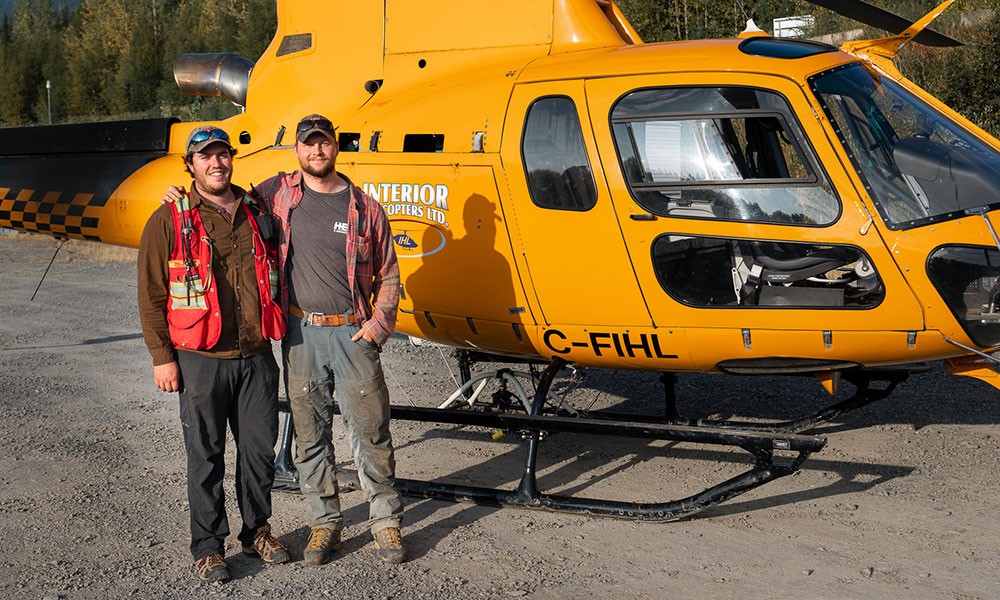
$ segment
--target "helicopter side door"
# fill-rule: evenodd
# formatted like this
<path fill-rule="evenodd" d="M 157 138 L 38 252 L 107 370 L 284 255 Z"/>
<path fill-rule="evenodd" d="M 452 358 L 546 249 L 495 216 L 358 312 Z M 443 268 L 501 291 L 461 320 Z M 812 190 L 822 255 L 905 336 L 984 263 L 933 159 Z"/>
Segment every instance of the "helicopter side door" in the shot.
<path fill-rule="evenodd" d="M 783 366 L 842 368 L 854 363 L 869 364 L 899 362 L 924 328 L 921 309 L 857 195 L 806 98 L 796 83 L 783 77 L 738 73 L 640 76 L 587 80 L 587 100 L 603 166 L 623 234 L 655 326 L 685 329 L 695 368 L 719 368 L 723 364 L 774 365 L 773 357 L 788 357 Z"/>
<path fill-rule="evenodd" d="M 515 86 L 508 109 L 500 155 L 508 178 L 510 196 L 503 199 L 520 272 L 529 280 L 544 324 L 605 326 L 626 323 L 649 326 L 650 318 L 633 272 L 598 158 L 588 119 L 582 81 L 560 81 Z"/>

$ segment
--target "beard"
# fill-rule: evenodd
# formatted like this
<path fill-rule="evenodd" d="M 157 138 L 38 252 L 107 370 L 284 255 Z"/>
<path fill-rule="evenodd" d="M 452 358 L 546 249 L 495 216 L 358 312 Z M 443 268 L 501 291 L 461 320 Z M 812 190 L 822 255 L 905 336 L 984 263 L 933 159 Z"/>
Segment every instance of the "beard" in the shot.
<path fill-rule="evenodd" d="M 226 192 L 230 186 L 230 179 L 228 178 L 223 182 L 216 181 L 215 179 L 206 176 L 202 177 L 196 177 L 195 182 L 199 190 L 204 193 L 211 195 L 220 195 Z"/>
<path fill-rule="evenodd" d="M 304 172 L 312 176 L 322 179 L 331 173 L 334 168 L 334 163 L 328 159 L 327 162 L 322 166 L 317 168 L 307 161 L 301 161 L 300 166 Z"/>
<path fill-rule="evenodd" d="M 228 176 L 225 181 L 218 181 L 213 177 L 208 177 L 207 175 L 203 177 L 195 177 L 194 181 L 200 191 L 206 193 L 206 194 L 217 195 L 223 194 L 229 187 L 230 178 Z"/>

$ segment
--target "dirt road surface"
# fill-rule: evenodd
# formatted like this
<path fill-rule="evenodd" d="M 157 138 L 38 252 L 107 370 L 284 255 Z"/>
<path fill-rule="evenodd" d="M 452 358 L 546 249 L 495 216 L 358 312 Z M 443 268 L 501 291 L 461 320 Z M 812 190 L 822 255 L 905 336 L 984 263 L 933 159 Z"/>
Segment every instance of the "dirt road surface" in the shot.
<path fill-rule="evenodd" d="M 183 451 L 176 396 L 156 391 L 136 316 L 134 254 L 70 241 L 60 252 L 33 302 L 29 300 L 57 244 L 44 237 L 0 236 L 0 502 L 0 598 L 51 599 L 162 598 L 530 598 L 635 598 L 988 599 L 1000 595 L 1000 488 L 998 478 L 1000 403 L 997 391 L 979 382 L 948 376 L 939 365 L 904 382 L 891 397 L 820 427 L 829 444 L 797 473 L 676 523 L 647 523 L 409 499 L 404 532 L 413 560 L 397 568 L 380 564 L 366 529 L 367 507 L 358 491 L 345 495 L 345 547 L 332 563 L 313 569 L 298 562 L 307 535 L 305 503 L 298 495 L 275 494 L 273 527 L 293 552 L 295 563 L 272 567 L 243 556 L 233 536 L 226 549 L 235 580 L 223 585 L 201 584 L 192 575 L 189 555 Z M 659 501 L 683 497 L 747 468 L 747 454 L 701 446 L 558 433 L 542 443 L 539 484 L 547 491 L 613 499 Z M 393 422 L 399 477 L 510 487 L 519 477 L 524 446 L 511 435 L 496 441 L 482 428 Z M 690 417 L 786 419 L 829 402 L 813 380 L 741 377 L 681 376 L 681 410 Z M 394 337 L 383 356 L 394 404 L 434 406 L 454 388 L 441 350 L 415 347 Z M 568 395 L 574 406 L 618 405 L 629 410 L 655 410 L 661 392 L 654 374 L 594 372 Z M 349 468 L 349 451 L 338 425 L 337 457 Z M 231 527 L 238 530 L 237 509 L 230 502 Z"/>

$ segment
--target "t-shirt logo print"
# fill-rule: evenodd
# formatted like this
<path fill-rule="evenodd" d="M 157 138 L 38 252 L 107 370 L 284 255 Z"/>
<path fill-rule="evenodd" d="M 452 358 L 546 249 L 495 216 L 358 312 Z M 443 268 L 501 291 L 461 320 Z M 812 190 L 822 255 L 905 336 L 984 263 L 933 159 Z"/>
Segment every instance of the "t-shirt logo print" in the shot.
<path fill-rule="evenodd" d="M 346 235 L 348 231 L 348 224 L 345 222 L 336 222 L 334 225 L 334 232 L 337 233 Z"/>

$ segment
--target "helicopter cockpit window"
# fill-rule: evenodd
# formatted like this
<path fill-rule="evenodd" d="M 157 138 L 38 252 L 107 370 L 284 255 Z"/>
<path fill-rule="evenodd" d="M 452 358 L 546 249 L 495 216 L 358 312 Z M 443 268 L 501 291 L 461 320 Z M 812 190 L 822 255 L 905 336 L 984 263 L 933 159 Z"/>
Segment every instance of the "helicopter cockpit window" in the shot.
<path fill-rule="evenodd" d="M 528 110 L 521 147 L 530 196 L 535 205 L 544 208 L 581 211 L 589 210 L 596 204 L 597 196 L 596 186 L 587 156 L 580 122 L 574 102 L 569 97 L 547 97 L 535 101 Z"/>
<path fill-rule="evenodd" d="M 893 80 L 868 70 L 858 63 L 834 69 L 811 79 L 810 83 L 883 219 L 893 229 L 903 229 L 966 215 L 967 209 L 985 206 L 991 209 L 1000 207 L 1000 153 Z"/>
<path fill-rule="evenodd" d="M 724 87 L 702 88 L 643 88 L 627 94 L 613 106 L 611 117 L 615 143 L 628 186 L 636 202 L 651 213 L 664 216 L 808 225 L 827 225 L 834 222 L 840 214 L 840 203 L 822 170 L 816 168 L 786 100 L 778 94 L 754 88 Z"/>

